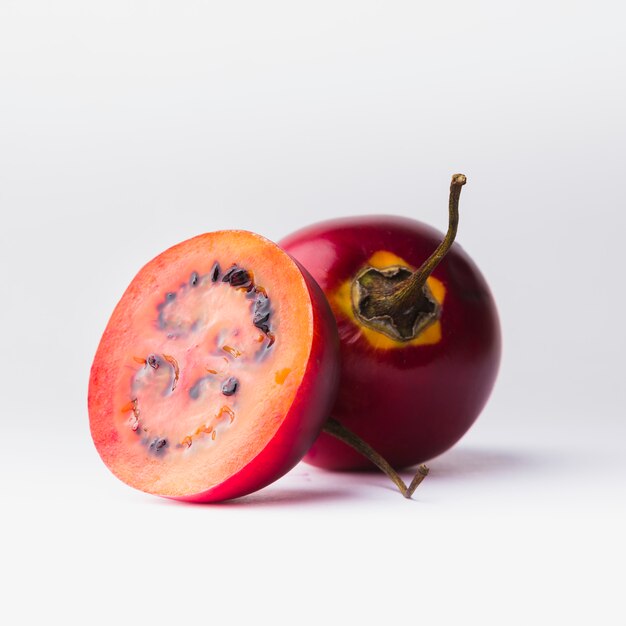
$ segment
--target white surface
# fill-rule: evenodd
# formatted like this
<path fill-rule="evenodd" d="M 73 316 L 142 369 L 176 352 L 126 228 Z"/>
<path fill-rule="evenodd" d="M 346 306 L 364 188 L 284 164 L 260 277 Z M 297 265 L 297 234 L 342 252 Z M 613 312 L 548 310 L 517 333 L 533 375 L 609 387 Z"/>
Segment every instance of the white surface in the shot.
<path fill-rule="evenodd" d="M 0 4 L 0 326 L 3 330 L 0 369 L 3 501 L 0 533 L 1 621 L 8 624 L 61 623 L 315 623 L 624 624 L 626 434 L 623 403 L 625 202 L 622 197 L 626 53 L 623 4 L 612 2 L 332 2 L 302 3 L 36 2 L 7 0 Z M 136 493 L 116 481 L 103 467 L 89 439 L 85 400 L 90 361 L 113 306 L 138 268 L 161 250 L 198 232 L 233 227 L 255 230 L 275 240 L 312 221 L 342 215 L 381 212 L 412 215 L 443 229 L 449 177 L 456 170 L 469 175 L 462 199 L 459 241 L 485 271 L 501 310 L 505 347 L 501 376 L 488 409 L 458 447 L 431 463 L 432 473 L 409 503 L 393 491 L 383 477 L 334 475 L 301 466 L 270 488 L 235 503 L 213 507 L 182 506 Z"/>

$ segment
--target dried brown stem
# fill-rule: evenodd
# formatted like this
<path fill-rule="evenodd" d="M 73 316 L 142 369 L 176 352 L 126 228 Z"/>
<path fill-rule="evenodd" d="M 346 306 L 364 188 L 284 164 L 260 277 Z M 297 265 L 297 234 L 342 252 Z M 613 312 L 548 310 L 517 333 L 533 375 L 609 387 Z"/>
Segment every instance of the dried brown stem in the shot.
<path fill-rule="evenodd" d="M 432 297 L 426 283 L 428 278 L 450 250 L 456 236 L 459 218 L 459 201 L 462 186 L 468 181 L 463 174 L 454 174 L 450 184 L 449 207 L 449 221 L 447 233 L 436 249 L 418 269 L 412 272 L 407 268 L 396 266 L 385 268 L 364 267 L 354 278 L 351 290 L 353 310 L 356 318 L 365 326 L 382 333 L 394 340 L 403 342 L 415 339 L 421 332 L 438 318 L 441 306 Z"/>
<path fill-rule="evenodd" d="M 427 475 L 429 471 L 426 465 L 420 465 L 415 476 L 408 487 L 399 475 L 389 463 L 377 452 L 373 448 L 354 433 L 333 418 L 329 418 L 324 427 L 324 432 L 333 436 L 350 446 L 369 460 L 388 476 L 394 483 L 405 498 L 410 499 L 416 489 Z"/>

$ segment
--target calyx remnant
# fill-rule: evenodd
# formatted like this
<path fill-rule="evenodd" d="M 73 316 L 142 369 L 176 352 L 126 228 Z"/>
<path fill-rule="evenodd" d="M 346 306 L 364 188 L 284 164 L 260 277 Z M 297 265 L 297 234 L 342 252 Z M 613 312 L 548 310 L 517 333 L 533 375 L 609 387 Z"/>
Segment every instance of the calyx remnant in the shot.
<path fill-rule="evenodd" d="M 356 277 L 352 286 L 352 298 L 355 315 L 362 323 L 384 334 L 397 341 L 410 341 L 439 317 L 440 307 L 426 283 L 417 293 L 414 301 L 406 306 L 394 296 L 400 285 L 412 275 L 411 269 L 399 266 L 393 266 L 383 269 L 366 267 Z"/>
<path fill-rule="evenodd" d="M 454 174 L 450 185 L 448 230 L 442 242 L 424 263 L 414 272 L 405 267 L 393 266 L 381 269 L 366 266 L 354 278 L 351 292 L 353 309 L 356 317 L 363 325 L 382 333 L 394 340 L 403 342 L 412 340 L 428 326 L 437 319 L 440 313 L 440 307 L 432 295 L 426 281 L 447 253 L 455 239 L 459 220 L 458 207 L 461 189 L 468 179 L 462 174 Z"/>

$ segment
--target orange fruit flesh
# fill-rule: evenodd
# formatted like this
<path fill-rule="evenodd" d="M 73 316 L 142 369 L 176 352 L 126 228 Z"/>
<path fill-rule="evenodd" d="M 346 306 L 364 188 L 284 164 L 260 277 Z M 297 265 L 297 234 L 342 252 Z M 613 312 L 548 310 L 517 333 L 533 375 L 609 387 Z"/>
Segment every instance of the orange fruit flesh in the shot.
<path fill-rule="evenodd" d="M 174 246 L 147 264 L 134 279 L 112 315 L 97 352 L 91 372 L 89 403 L 92 437 L 106 465 L 124 482 L 147 492 L 178 498 L 205 492 L 242 470 L 269 442 L 288 413 L 305 373 L 313 340 L 313 317 L 307 284 L 295 263 L 272 243 L 256 235 L 242 231 L 209 233 Z M 271 312 L 268 321 L 254 324 L 255 302 L 267 296 Z M 232 265 L 247 272 L 250 281 L 241 285 L 222 281 Z"/>

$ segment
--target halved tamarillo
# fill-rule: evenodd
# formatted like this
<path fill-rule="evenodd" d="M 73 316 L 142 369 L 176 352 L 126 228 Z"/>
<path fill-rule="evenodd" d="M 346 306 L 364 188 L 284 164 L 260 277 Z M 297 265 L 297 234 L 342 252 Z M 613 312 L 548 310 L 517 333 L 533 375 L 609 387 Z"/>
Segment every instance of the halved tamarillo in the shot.
<path fill-rule="evenodd" d="M 129 485 L 149 493 L 188 501 L 207 502 L 229 499 L 248 494 L 276 480 L 296 464 L 317 437 L 334 403 L 338 381 L 338 339 L 335 321 L 325 297 L 311 276 L 280 248 L 263 237 L 244 231 L 222 231 L 201 235 L 170 248 L 148 263 L 134 278 L 112 314 L 98 348 L 91 371 L 88 401 L 92 436 L 100 456 L 113 473 Z"/>

